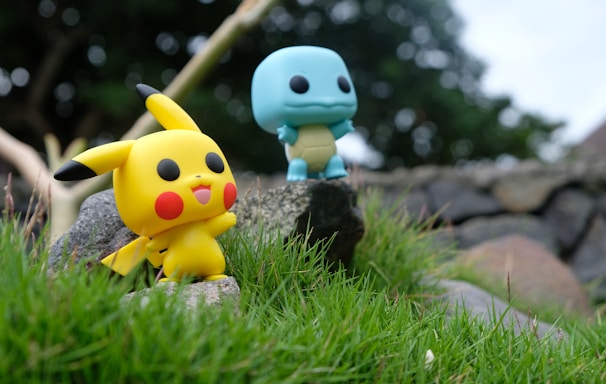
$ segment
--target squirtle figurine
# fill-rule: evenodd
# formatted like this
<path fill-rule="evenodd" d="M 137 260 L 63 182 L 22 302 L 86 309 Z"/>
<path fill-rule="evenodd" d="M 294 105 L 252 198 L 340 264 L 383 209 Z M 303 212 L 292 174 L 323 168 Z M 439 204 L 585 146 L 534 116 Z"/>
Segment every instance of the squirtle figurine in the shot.
<path fill-rule="evenodd" d="M 335 140 L 354 130 L 351 120 L 357 109 L 357 99 L 353 83 L 343 60 L 335 51 L 326 48 L 314 46 L 294 46 L 277 50 L 266 57 L 258 66 L 253 74 L 251 95 L 253 115 L 258 125 L 266 131 L 278 135 L 278 139 L 285 145 L 286 156 L 289 162 L 286 178 L 288 182 L 301 181 L 311 178 L 320 178 L 333 179 L 348 176 L 343 159 L 337 154 Z"/>

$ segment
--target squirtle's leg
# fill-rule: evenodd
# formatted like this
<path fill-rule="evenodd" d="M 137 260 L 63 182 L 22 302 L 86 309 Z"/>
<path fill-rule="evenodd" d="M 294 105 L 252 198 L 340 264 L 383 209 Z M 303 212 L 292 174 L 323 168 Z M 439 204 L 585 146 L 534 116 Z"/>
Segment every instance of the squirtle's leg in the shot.
<path fill-rule="evenodd" d="M 308 167 L 306 162 L 300 158 L 295 158 L 290 160 L 287 173 L 286 178 L 288 182 L 303 181 L 307 179 L 307 171 Z"/>
<path fill-rule="evenodd" d="M 344 177 L 348 176 L 348 172 L 345 169 L 344 163 L 341 157 L 337 155 L 333 155 L 327 163 L 324 174 L 327 179 L 331 179 Z"/>

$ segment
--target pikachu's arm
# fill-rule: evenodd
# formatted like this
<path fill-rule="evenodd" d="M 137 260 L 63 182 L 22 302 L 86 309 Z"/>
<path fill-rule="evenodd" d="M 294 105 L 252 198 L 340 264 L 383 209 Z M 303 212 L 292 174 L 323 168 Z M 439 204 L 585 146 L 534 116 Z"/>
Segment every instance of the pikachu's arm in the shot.
<path fill-rule="evenodd" d="M 145 237 L 139 237 L 120 249 L 101 260 L 101 263 L 123 276 L 130 272 L 147 257 L 146 244 L 149 242 L 149 238 Z"/>
<path fill-rule="evenodd" d="M 146 245 L 146 249 L 149 251 L 154 252 L 159 252 L 164 250 L 167 249 L 170 241 L 170 236 L 166 234 L 162 234 L 155 236 L 151 239 L 149 241 Z"/>
<path fill-rule="evenodd" d="M 222 214 L 210 219 L 206 221 L 206 225 L 211 236 L 215 237 L 223 233 L 236 224 L 236 215 L 231 212 L 226 212 Z"/>
<path fill-rule="evenodd" d="M 167 250 L 170 240 L 170 236 L 165 234 L 163 235 L 155 236 L 149 240 L 146 245 L 146 249 L 148 252 L 147 258 L 153 266 L 157 268 L 163 264 L 165 254 L 163 253 Z"/>

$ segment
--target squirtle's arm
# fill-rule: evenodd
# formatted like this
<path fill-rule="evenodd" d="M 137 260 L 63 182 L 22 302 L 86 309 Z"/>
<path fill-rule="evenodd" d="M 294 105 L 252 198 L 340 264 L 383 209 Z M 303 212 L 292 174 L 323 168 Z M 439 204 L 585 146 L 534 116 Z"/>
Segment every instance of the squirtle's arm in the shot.
<path fill-rule="evenodd" d="M 148 256 L 148 253 L 146 249 L 146 245 L 150 240 L 146 237 L 139 237 L 110 255 L 101 260 L 101 263 L 123 276 L 124 276 L 130 272 Z"/>
<path fill-rule="evenodd" d="M 298 130 L 290 126 L 286 125 L 282 125 L 282 126 L 277 128 L 278 138 L 282 143 L 286 143 L 290 145 L 294 145 L 296 142 L 298 138 Z"/>
<path fill-rule="evenodd" d="M 236 224 L 236 215 L 231 212 L 226 212 L 221 214 L 206 221 L 206 224 L 208 232 L 212 237 L 216 237 L 223 233 Z"/>
<path fill-rule="evenodd" d="M 335 140 L 340 138 L 349 133 L 354 131 L 354 128 L 351 120 L 347 119 L 346 119 L 339 122 L 333 124 L 329 126 L 329 128 L 335 138 Z"/>

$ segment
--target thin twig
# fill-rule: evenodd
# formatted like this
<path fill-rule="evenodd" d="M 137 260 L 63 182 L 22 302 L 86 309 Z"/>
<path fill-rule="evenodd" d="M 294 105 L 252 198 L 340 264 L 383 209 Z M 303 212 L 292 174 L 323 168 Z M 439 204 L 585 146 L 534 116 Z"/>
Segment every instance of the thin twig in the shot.
<path fill-rule="evenodd" d="M 507 271 L 507 288 L 508 302 L 510 305 L 512 300 L 511 297 L 511 292 L 510 275 L 510 271 Z"/>
<path fill-rule="evenodd" d="M 4 188 L 5 194 L 5 201 L 4 210 L 3 214 L 5 219 L 12 219 L 14 215 L 14 199 L 12 195 L 12 173 L 9 172 L 7 178 L 7 184 Z"/>
<path fill-rule="evenodd" d="M 164 266 L 162 266 L 159 271 L 155 278 L 154 283 L 155 284 L 157 284 L 160 280 L 161 279 L 163 274 L 164 274 Z"/>

